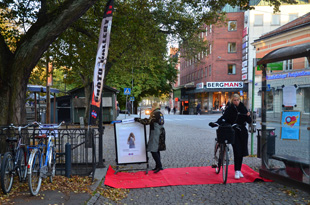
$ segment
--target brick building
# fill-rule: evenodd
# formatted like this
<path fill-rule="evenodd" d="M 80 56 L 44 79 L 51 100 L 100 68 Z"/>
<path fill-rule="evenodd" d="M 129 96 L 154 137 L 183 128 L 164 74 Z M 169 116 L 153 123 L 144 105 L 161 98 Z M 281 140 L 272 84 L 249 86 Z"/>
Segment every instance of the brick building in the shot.
<path fill-rule="evenodd" d="M 177 100 L 180 105 L 180 112 L 184 114 L 195 114 L 196 112 L 195 108 L 199 102 L 202 106 L 202 113 L 220 111 L 221 104 L 226 104 L 233 93 L 239 93 L 242 97 L 242 99 L 246 104 L 247 100 L 247 84 L 244 84 L 242 80 L 242 38 L 244 26 L 244 12 L 233 12 L 231 13 L 227 13 L 227 24 L 204 25 L 204 32 L 201 33 L 199 37 L 207 41 L 208 43 L 206 51 L 198 54 L 193 58 L 188 60 L 184 58 L 180 58 L 180 86 L 175 89 L 174 92 L 175 100 Z M 180 52 L 184 52 L 181 47 Z"/>

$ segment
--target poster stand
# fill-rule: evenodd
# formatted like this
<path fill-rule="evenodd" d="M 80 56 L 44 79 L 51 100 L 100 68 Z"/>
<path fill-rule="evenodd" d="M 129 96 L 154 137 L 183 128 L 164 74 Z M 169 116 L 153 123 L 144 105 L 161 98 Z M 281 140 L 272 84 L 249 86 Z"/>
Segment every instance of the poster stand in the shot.
<path fill-rule="evenodd" d="M 134 119 L 125 119 L 127 120 L 116 121 L 114 124 L 115 141 L 116 159 L 116 165 L 117 163 L 115 174 L 122 171 L 145 170 L 147 175 L 149 168 L 148 157 L 146 147 L 147 147 L 146 130 L 146 126 L 134 121 Z M 146 164 L 146 169 L 121 169 L 122 165 L 131 165 L 134 164 Z"/>

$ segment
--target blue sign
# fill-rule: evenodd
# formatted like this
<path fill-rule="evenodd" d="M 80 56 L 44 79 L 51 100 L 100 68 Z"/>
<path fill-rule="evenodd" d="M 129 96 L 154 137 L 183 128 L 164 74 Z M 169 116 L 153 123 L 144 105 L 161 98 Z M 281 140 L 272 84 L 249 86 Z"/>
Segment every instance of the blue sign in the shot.
<path fill-rule="evenodd" d="M 240 96 L 243 96 L 243 92 L 244 91 L 240 90 Z"/>
<path fill-rule="evenodd" d="M 135 101 L 135 98 L 134 97 L 130 97 L 130 101 Z"/>
<path fill-rule="evenodd" d="M 124 95 L 130 95 L 131 93 L 131 88 L 124 88 Z"/>
<path fill-rule="evenodd" d="M 267 88 L 266 91 L 270 91 L 270 84 L 267 84 Z"/>

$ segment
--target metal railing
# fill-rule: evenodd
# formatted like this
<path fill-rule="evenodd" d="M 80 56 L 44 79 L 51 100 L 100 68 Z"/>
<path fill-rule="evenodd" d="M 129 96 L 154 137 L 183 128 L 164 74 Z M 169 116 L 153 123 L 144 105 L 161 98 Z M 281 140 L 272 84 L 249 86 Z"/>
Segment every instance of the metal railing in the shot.
<path fill-rule="evenodd" d="M 57 156 L 56 159 L 56 175 L 65 175 L 66 154 L 65 151 L 66 144 L 71 144 L 71 168 L 70 173 L 73 175 L 79 175 L 86 176 L 92 174 L 94 174 L 96 166 L 98 162 L 99 146 L 99 133 L 97 128 L 92 128 L 88 130 L 87 128 L 63 128 L 52 131 L 55 136 L 55 144 Z M 32 145 L 37 142 L 34 140 L 34 136 L 39 135 L 46 133 L 48 129 L 29 128 L 22 131 L 23 143 L 28 145 Z M 17 137 L 18 133 L 17 130 L 9 129 L 5 130 L 1 129 L 9 126 L 0 126 L 0 141 L 2 146 L 0 146 L 0 153 L 3 154 L 6 152 L 5 139 L 8 137 Z"/>

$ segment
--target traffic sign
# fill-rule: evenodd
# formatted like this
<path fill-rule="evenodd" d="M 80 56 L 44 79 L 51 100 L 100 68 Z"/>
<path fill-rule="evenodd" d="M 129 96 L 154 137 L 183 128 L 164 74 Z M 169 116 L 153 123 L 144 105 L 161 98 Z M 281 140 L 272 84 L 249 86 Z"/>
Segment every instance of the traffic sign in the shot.
<path fill-rule="evenodd" d="M 131 93 L 131 88 L 124 88 L 124 95 L 130 95 Z"/>
<path fill-rule="evenodd" d="M 135 101 L 135 98 L 134 97 L 130 97 L 130 101 Z"/>

